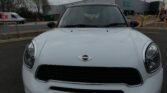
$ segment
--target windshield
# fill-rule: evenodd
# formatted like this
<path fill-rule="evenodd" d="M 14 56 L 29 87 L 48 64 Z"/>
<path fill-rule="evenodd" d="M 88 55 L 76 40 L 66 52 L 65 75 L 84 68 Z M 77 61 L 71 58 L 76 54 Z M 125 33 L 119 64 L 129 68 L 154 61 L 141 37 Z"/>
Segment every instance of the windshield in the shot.
<path fill-rule="evenodd" d="M 17 16 L 18 18 L 22 17 L 20 15 L 16 14 L 14 15 Z"/>
<path fill-rule="evenodd" d="M 61 20 L 60 19 L 59 27 L 67 28 L 70 27 L 123 27 L 127 26 L 127 25 L 124 18 L 121 13 L 119 9 L 117 7 L 113 6 L 110 6 L 106 5 L 108 6 L 103 5 L 105 6 L 99 5 L 91 5 L 93 6 L 87 5 L 89 6 L 77 6 L 69 8 L 65 13 Z"/>

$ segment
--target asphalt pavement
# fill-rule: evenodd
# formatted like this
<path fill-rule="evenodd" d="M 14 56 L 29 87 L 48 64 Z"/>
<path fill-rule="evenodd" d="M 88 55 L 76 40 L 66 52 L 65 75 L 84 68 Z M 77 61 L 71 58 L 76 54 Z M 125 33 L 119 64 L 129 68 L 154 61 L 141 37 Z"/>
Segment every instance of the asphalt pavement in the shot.
<path fill-rule="evenodd" d="M 22 82 L 21 72 L 22 64 L 22 56 L 24 49 L 25 45 L 29 42 L 27 41 L 22 41 L 20 42 L 16 42 L 0 44 L 0 93 L 24 93 Z"/>
<path fill-rule="evenodd" d="M 167 93 L 167 31 L 153 31 L 155 30 L 147 31 L 149 30 L 143 32 L 152 39 L 159 45 L 161 52 L 162 56 L 162 60 L 164 71 L 164 83 L 162 91 L 162 93 Z"/>
<path fill-rule="evenodd" d="M 0 44 L 0 63 L 1 61 L 0 69 L 0 93 L 24 93 L 22 79 L 21 73 L 22 65 L 22 56 L 24 49 L 25 45 L 29 42 L 31 41 L 29 40 L 25 41 L 20 41 L 16 42 L 4 43 Z M 164 85 L 162 91 L 162 93 L 167 93 L 167 58 L 167 31 L 156 31 L 150 30 L 152 31 L 146 31 L 142 32 L 144 33 L 154 40 L 159 46 L 162 53 L 163 65 L 165 71 L 164 76 Z"/>

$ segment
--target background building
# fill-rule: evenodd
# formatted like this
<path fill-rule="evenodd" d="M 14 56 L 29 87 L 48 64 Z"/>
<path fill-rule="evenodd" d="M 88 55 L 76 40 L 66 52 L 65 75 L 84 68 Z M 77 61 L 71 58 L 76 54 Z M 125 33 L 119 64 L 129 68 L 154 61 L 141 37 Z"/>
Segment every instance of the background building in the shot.
<path fill-rule="evenodd" d="M 128 13 L 131 14 L 136 14 L 134 13 L 139 14 L 143 14 L 144 11 L 148 11 L 149 3 L 145 2 L 141 0 L 116 0 L 115 3 L 128 14 Z"/>
<path fill-rule="evenodd" d="M 161 1 L 153 1 L 155 2 L 150 2 L 149 10 L 149 14 L 153 15 L 158 14 L 159 11 L 161 7 L 162 3 Z"/>

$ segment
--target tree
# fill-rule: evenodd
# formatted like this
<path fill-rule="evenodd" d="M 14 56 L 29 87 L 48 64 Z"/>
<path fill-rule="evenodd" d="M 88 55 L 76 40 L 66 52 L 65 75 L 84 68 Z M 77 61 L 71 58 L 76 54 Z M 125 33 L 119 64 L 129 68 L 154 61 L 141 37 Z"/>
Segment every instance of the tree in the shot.
<path fill-rule="evenodd" d="M 44 12 L 42 13 L 47 13 L 45 12 L 50 10 L 50 6 L 48 0 L 33 0 L 36 5 L 37 9 L 38 14 L 39 13 Z"/>
<path fill-rule="evenodd" d="M 24 7 L 24 8 L 28 7 L 26 6 L 26 2 L 23 0 L 14 0 L 13 4 L 14 2 L 14 7 L 17 9 Z"/>
<path fill-rule="evenodd" d="M 6 12 L 10 11 L 13 11 L 23 6 L 25 6 L 25 4 L 24 0 L 0 0 L 0 5 L 1 11 L 8 11 Z"/>
<path fill-rule="evenodd" d="M 36 21 L 40 19 L 41 17 L 42 12 L 43 13 L 46 14 L 46 11 L 49 11 L 50 7 L 48 0 L 33 0 L 37 8 Z"/>
<path fill-rule="evenodd" d="M 0 1 L 1 6 L 0 4 L 2 11 L 10 11 L 13 7 L 13 0 L 0 0 Z"/>
<path fill-rule="evenodd" d="M 48 0 L 42 0 L 42 9 L 44 14 L 46 14 L 51 8 L 49 4 Z"/>

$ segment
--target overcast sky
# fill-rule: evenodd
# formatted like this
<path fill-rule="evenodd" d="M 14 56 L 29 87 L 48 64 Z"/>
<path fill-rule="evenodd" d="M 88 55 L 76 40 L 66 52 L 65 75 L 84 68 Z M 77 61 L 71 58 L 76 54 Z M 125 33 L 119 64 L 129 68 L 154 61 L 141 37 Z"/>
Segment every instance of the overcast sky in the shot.
<path fill-rule="evenodd" d="M 164 1 L 162 0 L 145 0 L 149 2 L 154 1 Z"/>
<path fill-rule="evenodd" d="M 80 0 L 49 0 L 50 4 L 54 5 L 58 4 L 62 4 L 71 2 L 82 1 Z M 146 0 L 147 2 L 156 1 L 163 1 L 161 0 Z M 143 0 L 143 1 L 144 1 L 145 0 Z"/>
<path fill-rule="evenodd" d="M 71 2 L 81 1 L 83 0 L 49 0 L 49 3 L 52 5 L 58 5 L 56 4 L 60 5 L 58 4 L 63 4 Z"/>

